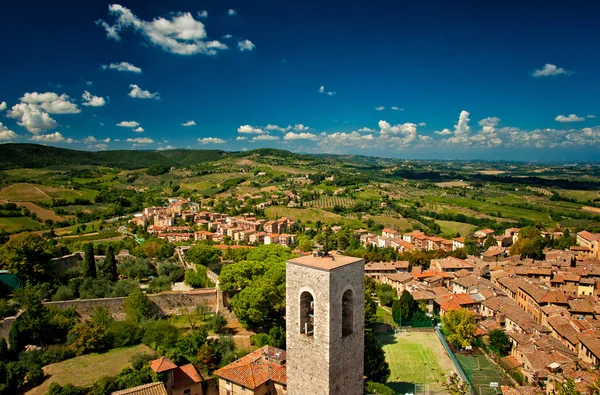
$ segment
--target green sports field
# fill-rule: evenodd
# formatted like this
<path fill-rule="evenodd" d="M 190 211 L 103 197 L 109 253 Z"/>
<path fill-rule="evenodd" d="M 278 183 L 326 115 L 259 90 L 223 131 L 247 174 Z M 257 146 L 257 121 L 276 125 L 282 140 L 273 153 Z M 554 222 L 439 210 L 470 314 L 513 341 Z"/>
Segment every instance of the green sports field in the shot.
<path fill-rule="evenodd" d="M 511 385 L 511 383 L 500 375 L 490 361 L 482 354 L 467 355 L 459 353 L 456 353 L 455 355 L 467 377 L 471 379 L 475 395 L 494 395 L 497 393 L 495 388 L 490 387 L 490 383 L 498 383 L 498 392 L 501 385 Z"/>
<path fill-rule="evenodd" d="M 443 394 L 448 392 L 441 386 L 445 381 L 445 375 L 456 369 L 448 356 L 435 332 L 403 332 L 397 335 L 391 334 L 379 334 L 377 337 L 383 347 L 391 372 L 387 385 L 393 389 L 397 394 L 416 393 L 415 385 L 419 386 L 418 392 L 423 391 L 421 386 L 424 382 L 429 389 L 429 394 Z"/>

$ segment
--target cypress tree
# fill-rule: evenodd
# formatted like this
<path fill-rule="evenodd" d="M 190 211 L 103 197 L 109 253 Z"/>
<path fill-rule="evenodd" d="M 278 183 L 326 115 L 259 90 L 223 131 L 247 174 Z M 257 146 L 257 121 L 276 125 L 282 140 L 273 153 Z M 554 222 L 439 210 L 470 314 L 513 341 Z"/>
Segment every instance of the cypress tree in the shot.
<path fill-rule="evenodd" d="M 85 245 L 84 250 L 83 271 L 84 277 L 89 278 L 97 278 L 96 264 L 94 254 L 93 243 L 89 243 Z"/>
<path fill-rule="evenodd" d="M 106 251 L 106 255 L 104 263 L 104 276 L 111 281 L 117 281 L 118 277 L 117 272 L 117 265 L 114 253 L 114 248 L 112 244 L 109 244 Z"/>

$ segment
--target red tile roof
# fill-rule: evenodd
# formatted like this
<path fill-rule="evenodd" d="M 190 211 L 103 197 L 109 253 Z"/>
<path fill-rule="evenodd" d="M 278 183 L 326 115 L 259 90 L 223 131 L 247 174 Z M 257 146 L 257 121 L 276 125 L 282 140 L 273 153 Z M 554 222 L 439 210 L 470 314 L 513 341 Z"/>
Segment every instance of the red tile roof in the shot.
<path fill-rule="evenodd" d="M 277 348 L 269 346 L 265 346 L 257 350 L 230 364 L 214 372 L 214 374 L 220 378 L 230 381 L 252 390 L 258 387 L 269 380 L 286 385 L 287 383 L 287 378 L 285 360 L 286 352 Z M 282 360 L 282 364 L 277 362 Z"/>
<path fill-rule="evenodd" d="M 193 384 L 202 382 L 202 380 L 200 376 L 192 364 L 188 364 L 178 368 L 174 370 L 174 388 L 185 388 L 189 387 Z"/>
<path fill-rule="evenodd" d="M 158 373 L 178 368 L 177 367 L 173 362 L 166 358 L 160 358 L 150 362 L 150 366 L 152 370 Z"/>
<path fill-rule="evenodd" d="M 123 390 L 112 392 L 112 395 L 168 395 L 164 385 L 162 382 L 154 382 L 156 383 L 151 383 Z"/>

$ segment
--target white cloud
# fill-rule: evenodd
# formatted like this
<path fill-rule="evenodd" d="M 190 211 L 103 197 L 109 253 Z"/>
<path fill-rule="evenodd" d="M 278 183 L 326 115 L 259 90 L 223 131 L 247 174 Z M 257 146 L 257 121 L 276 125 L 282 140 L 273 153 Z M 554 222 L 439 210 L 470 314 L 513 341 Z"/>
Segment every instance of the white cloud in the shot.
<path fill-rule="evenodd" d="M 92 86 L 93 84 L 93 82 L 91 81 L 86 81 L 86 85 L 88 86 Z"/>
<path fill-rule="evenodd" d="M 496 126 L 499 124 L 500 120 L 500 118 L 496 117 L 488 117 L 479 121 L 479 125 L 482 126 Z"/>
<path fill-rule="evenodd" d="M 181 124 L 182 126 L 187 127 L 192 126 L 196 126 L 196 124 L 194 120 L 190 120 L 186 122 Z"/>
<path fill-rule="evenodd" d="M 3 111 L 7 109 L 7 104 L 4 100 L 3 102 L 0 102 L 0 111 Z"/>
<path fill-rule="evenodd" d="M 233 9 L 229 9 L 228 11 L 228 15 L 231 16 L 237 15 L 237 12 Z"/>
<path fill-rule="evenodd" d="M 160 100 L 160 93 L 156 92 L 154 93 L 150 93 L 150 92 L 146 90 L 142 90 L 139 86 L 135 84 L 131 84 L 130 86 L 131 90 L 128 95 L 133 98 L 148 99 L 153 99 Z"/>
<path fill-rule="evenodd" d="M 302 124 L 296 124 L 293 129 L 296 131 L 305 131 L 310 129 L 309 127 Z"/>
<path fill-rule="evenodd" d="M 424 122 L 420 122 L 418 125 L 418 126 L 422 127 L 428 125 Z"/>
<path fill-rule="evenodd" d="M 55 132 L 55 133 L 48 134 L 42 135 L 44 134 L 36 135 L 32 136 L 31 140 L 33 141 L 44 142 L 49 142 L 53 143 L 60 142 L 73 142 L 73 140 L 71 139 L 65 139 L 63 135 L 59 132 Z"/>
<path fill-rule="evenodd" d="M 266 134 L 262 134 L 254 137 L 249 141 L 255 142 L 258 141 L 272 141 L 279 140 L 279 137 Z"/>
<path fill-rule="evenodd" d="M 230 34 L 227 34 L 222 37 L 225 39 L 229 39 L 234 37 Z"/>
<path fill-rule="evenodd" d="M 292 127 L 288 125 L 287 127 L 281 127 L 277 125 L 268 124 L 265 128 L 266 130 L 271 131 L 275 131 L 286 132 L 292 129 Z"/>
<path fill-rule="evenodd" d="M 95 96 L 91 95 L 89 91 L 84 91 L 82 98 L 84 101 L 82 104 L 85 106 L 100 107 L 105 105 L 106 103 L 104 98 L 102 97 Z"/>
<path fill-rule="evenodd" d="M 120 123 L 116 124 L 116 126 L 123 127 L 127 127 L 134 128 L 140 125 L 139 124 L 139 123 L 135 121 L 121 121 Z"/>
<path fill-rule="evenodd" d="M 55 120 L 51 118 L 49 114 L 39 109 L 37 105 L 28 103 L 19 103 L 12 107 L 12 108 L 7 114 L 8 117 L 18 120 L 18 124 L 26 128 L 30 132 L 36 134 L 44 130 L 56 128 L 58 124 Z"/>
<path fill-rule="evenodd" d="M 469 117 L 470 113 L 464 110 L 460 113 L 458 122 L 454 128 L 454 133 L 453 137 L 449 138 L 447 141 L 451 143 L 462 144 L 469 144 L 469 138 L 471 134 L 471 128 L 469 125 L 470 118 Z"/>
<path fill-rule="evenodd" d="M 242 141 L 247 140 L 247 137 L 241 136 L 237 136 L 236 140 L 238 141 Z"/>
<path fill-rule="evenodd" d="M 320 86 L 318 91 L 319 93 L 331 96 L 335 95 L 336 92 L 334 91 L 326 91 L 324 86 Z"/>
<path fill-rule="evenodd" d="M 136 132 L 140 133 L 145 131 L 144 130 L 141 126 L 140 126 L 136 128 L 131 131 Z"/>
<path fill-rule="evenodd" d="M 221 144 L 225 143 L 225 140 L 221 139 L 222 138 L 210 137 L 207 137 L 203 138 L 198 138 L 198 142 L 201 144 Z"/>
<path fill-rule="evenodd" d="M 546 63 L 543 68 L 539 69 L 535 69 L 532 74 L 535 77 L 543 77 L 563 75 L 568 75 L 573 73 L 562 68 L 555 66 L 557 65 Z"/>
<path fill-rule="evenodd" d="M 404 109 L 403 108 L 395 107 L 397 106 L 393 106 L 392 105 L 391 110 L 396 111 L 404 111 Z"/>
<path fill-rule="evenodd" d="M 132 143 L 139 144 L 149 144 L 154 143 L 154 140 L 150 138 L 144 137 L 140 137 L 136 138 L 129 138 L 125 141 Z"/>
<path fill-rule="evenodd" d="M 9 141 L 14 139 L 18 137 L 18 136 L 14 131 L 10 130 L 0 122 L 0 141 Z"/>
<path fill-rule="evenodd" d="M 49 114 L 72 114 L 79 113 L 80 111 L 76 104 L 71 102 L 69 96 L 65 94 L 59 95 L 53 92 L 38 93 L 34 92 L 30 93 L 29 92 L 24 94 L 24 96 L 20 98 L 21 102 L 38 106 Z"/>
<path fill-rule="evenodd" d="M 197 17 L 202 18 L 207 18 L 208 16 L 208 12 L 205 10 L 201 10 L 203 11 L 198 11 L 197 13 Z"/>
<path fill-rule="evenodd" d="M 136 16 L 131 10 L 118 4 L 110 4 L 108 13 L 116 18 L 115 23 L 112 25 L 100 19 L 96 23 L 104 28 L 108 37 L 117 41 L 121 39 L 120 33 L 129 28 L 140 34 L 151 43 L 170 53 L 185 55 L 199 54 L 216 55 L 218 50 L 227 50 L 227 45 L 215 40 L 207 40 L 207 35 L 204 24 L 196 19 L 188 12 L 184 13 L 180 12 L 172 13 L 169 18 L 159 17 L 155 18 L 151 21 L 145 21 Z"/>
<path fill-rule="evenodd" d="M 243 125 L 237 128 L 238 133 L 260 134 L 266 133 L 262 129 L 253 127 L 250 125 Z"/>
<path fill-rule="evenodd" d="M 433 133 L 443 136 L 450 135 L 452 135 L 452 131 L 450 131 L 450 130 L 446 128 L 441 131 L 437 131 Z"/>
<path fill-rule="evenodd" d="M 583 117 L 579 117 L 575 114 L 569 114 L 568 116 L 560 115 L 555 118 L 555 121 L 563 123 L 576 122 L 581 122 L 585 120 L 585 118 Z"/>
<path fill-rule="evenodd" d="M 363 128 L 358 129 L 358 132 L 373 132 L 376 131 L 372 129 L 367 127 L 363 127 Z"/>
<path fill-rule="evenodd" d="M 589 114 L 591 115 L 587 115 L 586 118 L 591 119 L 595 119 L 596 117 L 596 115 L 595 115 Z"/>
<path fill-rule="evenodd" d="M 251 51 L 255 48 L 255 44 L 254 44 L 249 40 L 246 39 L 246 40 L 238 42 L 238 44 L 237 44 L 240 51 L 244 52 L 245 51 Z"/>
<path fill-rule="evenodd" d="M 138 74 L 142 73 L 142 69 L 139 67 L 137 67 L 130 63 L 126 62 L 121 62 L 119 63 L 112 63 L 108 65 L 102 65 L 101 68 L 105 70 L 109 69 L 116 70 L 122 72 L 130 72 Z"/>
<path fill-rule="evenodd" d="M 285 140 L 303 140 L 301 139 L 308 140 L 318 140 L 319 138 L 315 135 L 316 134 L 303 132 L 299 133 L 288 132 L 283 138 Z"/>
<path fill-rule="evenodd" d="M 382 111 L 386 108 L 383 106 L 378 106 L 380 107 L 376 107 L 375 110 L 378 111 Z"/>
<path fill-rule="evenodd" d="M 175 147 L 170 145 L 168 145 L 164 147 L 160 146 L 156 148 L 158 149 L 155 150 L 159 151 L 170 150 L 175 149 Z"/>
<path fill-rule="evenodd" d="M 93 136 L 88 136 L 82 140 L 83 143 L 91 145 L 91 144 L 102 143 L 108 143 L 112 140 L 110 138 L 100 139 L 98 139 Z"/>

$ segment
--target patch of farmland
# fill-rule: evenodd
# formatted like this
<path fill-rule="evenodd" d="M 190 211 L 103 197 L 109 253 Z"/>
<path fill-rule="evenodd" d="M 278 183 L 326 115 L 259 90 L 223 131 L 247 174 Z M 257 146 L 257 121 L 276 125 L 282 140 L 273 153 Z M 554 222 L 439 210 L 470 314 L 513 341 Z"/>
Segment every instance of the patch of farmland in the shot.
<path fill-rule="evenodd" d="M 355 204 L 355 200 L 351 198 L 347 197 L 325 196 L 313 201 L 307 202 L 307 205 L 317 208 L 331 208 L 335 206 L 349 207 Z"/>
<path fill-rule="evenodd" d="M 19 206 L 23 206 L 27 208 L 31 212 L 35 213 L 40 220 L 46 220 L 48 219 L 54 221 L 63 221 L 67 218 L 61 217 L 63 216 L 58 215 L 51 210 L 43 208 L 33 203 L 29 202 L 13 202 Z"/>
<path fill-rule="evenodd" d="M 582 210 L 598 214 L 600 214 L 600 208 L 587 206 L 583 206 L 585 207 L 582 207 Z"/>
<path fill-rule="evenodd" d="M 0 217 L 0 231 L 5 231 L 9 233 L 15 232 L 23 230 L 34 230 L 42 228 L 42 224 L 34 220 L 30 217 Z"/>
<path fill-rule="evenodd" d="M 369 219 L 371 219 L 378 223 L 382 224 L 387 227 L 391 227 L 395 229 L 402 230 L 407 230 L 412 229 L 412 225 L 407 219 L 400 217 L 396 218 L 396 217 L 382 215 L 380 216 L 365 216 Z"/>
<path fill-rule="evenodd" d="M 461 187 L 465 187 L 470 185 L 470 184 L 461 180 L 459 181 L 452 181 L 436 183 L 437 186 L 444 188 Z"/>
<path fill-rule="evenodd" d="M 278 218 L 285 217 L 296 221 L 301 220 L 306 223 L 306 222 L 310 221 L 314 222 L 319 221 L 327 223 L 340 223 L 353 222 L 354 220 L 347 218 L 331 212 L 314 208 L 294 208 L 273 206 L 265 209 L 265 215 L 269 218 L 273 219 Z"/>

